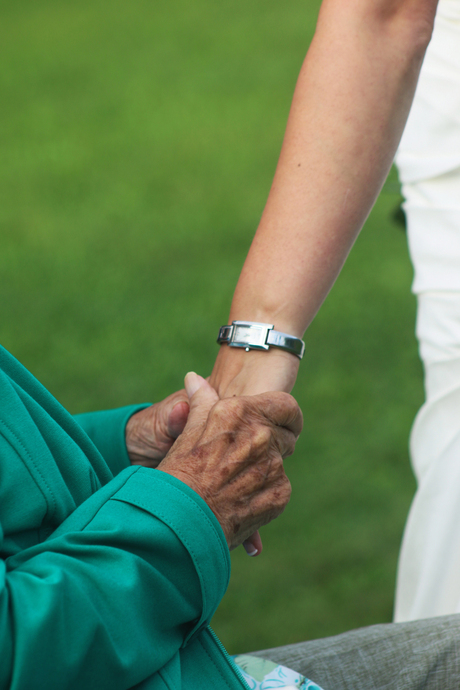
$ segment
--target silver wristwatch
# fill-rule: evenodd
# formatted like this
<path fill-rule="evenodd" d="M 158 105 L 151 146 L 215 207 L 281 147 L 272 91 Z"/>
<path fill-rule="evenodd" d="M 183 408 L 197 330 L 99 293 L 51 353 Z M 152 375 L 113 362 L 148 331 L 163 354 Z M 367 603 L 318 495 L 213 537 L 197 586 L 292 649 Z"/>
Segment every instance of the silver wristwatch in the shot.
<path fill-rule="evenodd" d="M 243 321 L 233 321 L 231 325 L 222 326 L 219 331 L 217 342 L 221 344 L 225 343 L 232 347 L 245 348 L 246 352 L 252 349 L 267 350 L 271 347 L 279 348 L 297 356 L 300 360 L 304 356 L 305 343 L 299 338 L 274 330 L 274 326 L 271 324 Z"/>

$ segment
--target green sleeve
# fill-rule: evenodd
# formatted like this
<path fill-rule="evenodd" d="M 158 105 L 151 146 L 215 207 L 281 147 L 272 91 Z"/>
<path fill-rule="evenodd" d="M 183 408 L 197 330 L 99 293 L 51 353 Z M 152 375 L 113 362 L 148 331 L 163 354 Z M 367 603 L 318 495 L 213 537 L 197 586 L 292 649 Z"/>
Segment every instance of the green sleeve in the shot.
<path fill-rule="evenodd" d="M 0 689 L 28 690 L 35 688 L 78 690 L 90 687 L 115 690 L 134 686 L 163 667 L 194 634 L 209 622 L 227 587 L 229 575 L 229 553 L 220 525 L 206 503 L 187 486 L 175 478 L 160 471 L 139 467 L 132 467 L 125 470 L 78 507 L 46 541 L 0 562 Z"/>
<path fill-rule="evenodd" d="M 74 418 L 88 435 L 103 457 L 114 476 L 124 469 L 130 466 L 125 440 L 125 426 L 132 415 L 151 404 L 146 403 L 141 405 L 134 405 L 108 410 L 75 415 Z"/>

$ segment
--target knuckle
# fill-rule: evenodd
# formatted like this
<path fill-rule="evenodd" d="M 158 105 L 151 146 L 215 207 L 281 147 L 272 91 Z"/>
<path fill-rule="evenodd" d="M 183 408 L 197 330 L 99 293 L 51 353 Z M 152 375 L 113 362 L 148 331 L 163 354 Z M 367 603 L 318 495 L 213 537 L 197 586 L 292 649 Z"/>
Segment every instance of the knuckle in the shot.
<path fill-rule="evenodd" d="M 284 473 L 283 457 L 280 452 L 276 451 L 271 453 L 271 467 L 273 474 L 277 477 L 281 477 Z"/>
<path fill-rule="evenodd" d="M 285 405 L 289 405 L 294 398 L 288 393 L 287 392 L 279 391 L 277 394 L 281 402 L 283 402 Z"/>
<path fill-rule="evenodd" d="M 296 400 L 291 394 L 284 392 L 279 392 L 280 400 L 288 409 L 291 409 L 296 412 L 299 410 L 299 406 Z"/>
<path fill-rule="evenodd" d="M 283 484 L 284 492 L 286 503 L 289 501 L 292 493 L 292 487 L 290 481 L 286 475 L 284 473 L 284 480 Z"/>
<path fill-rule="evenodd" d="M 285 458 L 293 454 L 295 450 L 296 442 L 296 438 L 293 433 L 290 433 L 286 435 L 285 450 L 283 454 Z"/>
<path fill-rule="evenodd" d="M 239 398 L 227 398 L 218 401 L 213 407 L 212 412 L 213 421 L 216 421 L 224 426 L 235 425 L 236 420 L 238 419 L 241 413 L 242 404 Z"/>
<path fill-rule="evenodd" d="M 285 474 L 282 481 L 279 484 L 274 490 L 273 495 L 273 505 L 279 512 L 279 514 L 284 510 L 290 499 L 292 491 L 292 488 L 290 482 Z"/>
<path fill-rule="evenodd" d="M 286 408 L 290 409 L 293 404 L 297 405 L 295 399 L 288 393 L 282 391 L 278 391 L 269 394 L 273 400 L 277 402 L 280 408 L 286 409 Z"/>
<path fill-rule="evenodd" d="M 290 423 L 297 421 L 301 430 L 303 422 L 303 416 L 300 408 L 297 402 L 293 396 L 289 394 L 285 393 L 284 405 L 290 416 Z"/>
<path fill-rule="evenodd" d="M 255 429 L 252 430 L 251 435 L 251 444 L 253 451 L 257 454 L 266 449 L 267 449 L 271 442 L 272 436 L 271 429 L 263 425 L 257 425 Z"/>
<path fill-rule="evenodd" d="M 245 406 L 245 398 L 240 396 L 233 396 L 225 399 L 221 401 L 224 405 L 226 407 L 232 412 L 238 411 Z"/>
<path fill-rule="evenodd" d="M 210 416 L 214 418 L 220 418 L 226 414 L 225 412 L 226 404 L 226 400 L 218 400 L 212 408 L 210 412 Z"/>

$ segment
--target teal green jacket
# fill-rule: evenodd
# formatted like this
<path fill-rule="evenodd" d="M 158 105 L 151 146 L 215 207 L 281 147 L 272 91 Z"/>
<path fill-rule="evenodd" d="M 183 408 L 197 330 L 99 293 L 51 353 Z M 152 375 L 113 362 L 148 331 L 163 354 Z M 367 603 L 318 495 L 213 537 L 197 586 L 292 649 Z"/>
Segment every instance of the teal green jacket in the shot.
<path fill-rule="evenodd" d="M 226 589 L 230 572 L 229 553 L 221 527 L 206 503 L 184 483 L 160 471 L 129 465 L 124 436 L 126 422 L 139 406 L 72 417 L 30 373 L 0 347 L 0 689 L 25 690 L 117 689 L 140 688 L 147 690 L 235 690 L 247 687 L 208 625 Z"/>

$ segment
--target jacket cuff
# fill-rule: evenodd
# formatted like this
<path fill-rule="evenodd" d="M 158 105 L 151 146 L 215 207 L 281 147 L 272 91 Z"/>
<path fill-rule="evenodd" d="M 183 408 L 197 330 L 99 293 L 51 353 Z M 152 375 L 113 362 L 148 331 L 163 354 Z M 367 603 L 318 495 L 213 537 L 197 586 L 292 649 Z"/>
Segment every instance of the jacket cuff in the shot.
<path fill-rule="evenodd" d="M 76 415 L 73 417 L 88 435 L 103 457 L 114 476 L 131 465 L 126 447 L 125 434 L 126 424 L 132 415 L 150 405 L 150 403 L 138 404 L 110 410 L 86 413 Z"/>
<path fill-rule="evenodd" d="M 202 596 L 202 613 L 184 641 L 184 645 L 202 629 L 208 625 L 227 589 L 230 577 L 230 558 L 228 546 L 220 524 L 212 511 L 204 500 L 190 487 L 175 477 L 160 470 L 140 467 L 113 497 L 114 500 L 120 500 L 147 511 L 168 525 L 189 552 L 199 578 Z"/>

